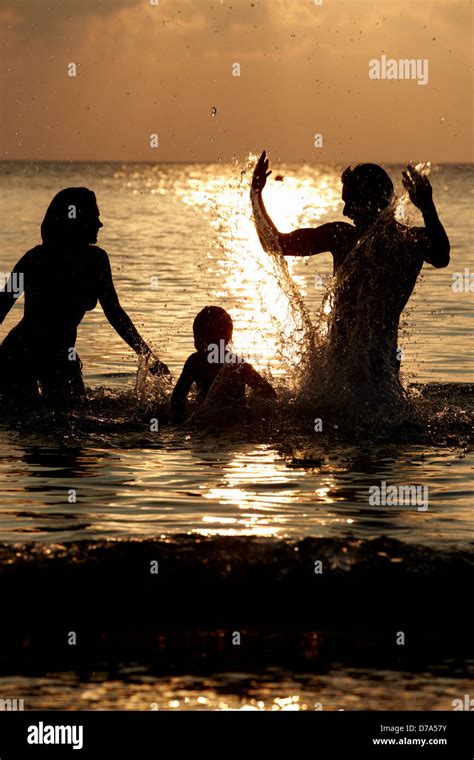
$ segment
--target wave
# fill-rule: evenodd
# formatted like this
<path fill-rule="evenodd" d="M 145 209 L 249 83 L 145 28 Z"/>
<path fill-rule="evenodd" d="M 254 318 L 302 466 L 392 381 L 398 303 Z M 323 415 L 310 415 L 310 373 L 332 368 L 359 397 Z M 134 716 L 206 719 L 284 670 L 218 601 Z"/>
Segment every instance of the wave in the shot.
<path fill-rule="evenodd" d="M 108 657 L 135 647 L 134 658 L 142 656 L 152 661 L 163 641 L 164 652 L 175 647 L 184 659 L 200 654 L 199 633 L 208 638 L 207 658 L 222 652 L 221 666 L 232 660 L 232 647 L 224 648 L 221 630 L 240 631 L 247 642 L 253 637 L 268 655 L 284 651 L 286 658 L 295 655 L 289 643 L 293 634 L 311 644 L 313 655 L 320 657 L 324 641 L 328 658 L 342 661 L 362 649 L 366 659 L 377 658 L 380 664 L 402 655 L 394 643 L 396 631 L 403 631 L 409 640 L 408 656 L 417 658 L 448 651 L 461 658 L 465 649 L 472 654 L 472 634 L 466 622 L 467 591 L 474 581 L 474 552 L 454 548 L 441 550 L 382 537 L 366 540 L 325 538 L 288 541 L 243 537 L 209 538 L 184 535 L 163 539 L 40 544 L 0 545 L 0 581 L 5 608 L 17 601 L 15 617 L 1 634 L 9 659 L 34 633 L 52 658 L 65 659 L 67 647 L 57 647 L 58 630 L 79 631 L 82 656 L 97 656 L 95 641 Z M 106 648 L 100 635 L 108 630 Z M 11 638 L 12 646 L 6 646 L 5 638 Z"/>

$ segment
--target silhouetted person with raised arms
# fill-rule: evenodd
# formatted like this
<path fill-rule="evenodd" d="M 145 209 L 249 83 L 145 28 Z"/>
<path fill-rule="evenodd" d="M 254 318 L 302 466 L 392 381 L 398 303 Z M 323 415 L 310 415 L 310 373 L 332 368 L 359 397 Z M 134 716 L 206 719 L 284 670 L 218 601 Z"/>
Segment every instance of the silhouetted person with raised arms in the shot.
<path fill-rule="evenodd" d="M 120 304 L 114 285 L 107 252 L 95 245 L 101 224 L 95 194 L 87 188 L 68 188 L 59 192 L 52 200 L 41 226 L 42 243 L 27 252 L 14 267 L 9 283 L 20 283 L 25 298 L 23 319 L 8 334 L 0 348 L 0 384 L 3 395 L 32 400 L 41 395 L 46 399 L 62 400 L 78 398 L 84 391 L 80 360 L 74 349 L 78 327 L 86 312 L 93 309 L 100 303 L 109 322 L 126 343 L 138 354 L 147 358 L 152 357 L 152 351 L 142 338 Z M 4 321 L 15 301 L 13 290 L 8 284 L 0 294 L 0 323 Z M 169 372 L 165 365 L 157 360 L 151 370 L 156 374 Z"/>
<path fill-rule="evenodd" d="M 262 193 L 269 175 L 267 158 L 264 151 L 254 170 L 251 188 L 251 198 L 256 228 L 263 248 L 281 252 L 285 256 L 307 256 L 328 252 L 332 254 L 335 279 L 331 318 L 329 322 L 329 346 L 342 363 L 351 349 L 353 356 L 347 366 L 370 374 L 376 382 L 388 371 L 398 371 L 399 363 L 397 344 L 400 315 L 413 290 L 424 261 L 439 269 L 449 264 L 449 240 L 439 219 L 433 202 L 431 183 L 410 164 L 403 173 L 403 183 L 413 204 L 422 211 L 425 227 L 408 227 L 396 221 L 393 211 L 393 183 L 384 169 L 374 164 L 361 164 L 352 169 L 348 167 L 342 174 L 342 198 L 345 204 L 343 214 L 354 222 L 330 222 L 314 228 L 299 229 L 289 233 L 280 233 L 272 221 L 263 202 Z M 357 353 L 367 359 L 364 369 L 357 367 Z M 357 383 L 357 371 L 352 380 Z"/>

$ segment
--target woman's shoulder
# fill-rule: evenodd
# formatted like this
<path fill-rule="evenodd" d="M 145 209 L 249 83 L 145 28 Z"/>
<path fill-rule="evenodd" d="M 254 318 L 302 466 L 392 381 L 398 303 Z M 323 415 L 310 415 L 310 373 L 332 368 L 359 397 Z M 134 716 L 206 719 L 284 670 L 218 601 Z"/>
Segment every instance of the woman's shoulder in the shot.
<path fill-rule="evenodd" d="M 23 259 L 31 259 L 39 255 L 43 252 L 44 248 L 43 244 L 39 244 L 30 249 L 24 254 Z"/>
<path fill-rule="evenodd" d="M 104 274 L 108 275 L 110 271 L 110 262 L 109 257 L 106 251 L 102 248 L 96 245 L 88 245 L 88 255 L 95 265 L 99 274 Z"/>
<path fill-rule="evenodd" d="M 106 251 L 102 248 L 96 245 L 93 245 L 89 244 L 88 247 L 89 252 L 93 255 L 94 255 L 99 259 L 107 259 L 108 261 L 108 255 Z"/>
<path fill-rule="evenodd" d="M 40 244 L 35 246 L 27 251 L 25 253 L 16 264 L 15 269 L 16 271 L 25 272 L 34 262 L 39 260 L 39 257 L 42 252 L 43 246 Z"/>

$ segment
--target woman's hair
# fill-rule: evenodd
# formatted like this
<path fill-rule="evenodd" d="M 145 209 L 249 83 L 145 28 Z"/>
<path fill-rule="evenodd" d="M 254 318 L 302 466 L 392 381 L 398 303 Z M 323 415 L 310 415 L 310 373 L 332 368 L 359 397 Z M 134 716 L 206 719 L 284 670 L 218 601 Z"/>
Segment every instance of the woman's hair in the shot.
<path fill-rule="evenodd" d="M 62 190 L 54 196 L 47 210 L 41 226 L 41 235 L 43 244 L 87 242 L 88 232 L 89 227 L 97 218 L 98 213 L 96 197 L 92 191 L 84 187 L 71 187 Z"/>
<path fill-rule="evenodd" d="M 351 193 L 354 191 L 361 196 L 363 200 L 369 200 L 374 202 L 381 208 L 387 207 L 390 203 L 392 198 L 394 189 L 392 181 L 386 171 L 381 167 L 375 164 L 369 163 L 358 164 L 353 170 L 350 166 L 345 169 L 341 176 L 342 183 Z"/>
<path fill-rule="evenodd" d="M 224 340 L 226 345 L 231 341 L 233 330 L 233 323 L 231 318 L 225 309 L 215 306 L 207 306 L 196 315 L 193 324 L 193 330 L 196 347 L 205 348 L 211 344 L 217 344 L 220 340 Z"/>

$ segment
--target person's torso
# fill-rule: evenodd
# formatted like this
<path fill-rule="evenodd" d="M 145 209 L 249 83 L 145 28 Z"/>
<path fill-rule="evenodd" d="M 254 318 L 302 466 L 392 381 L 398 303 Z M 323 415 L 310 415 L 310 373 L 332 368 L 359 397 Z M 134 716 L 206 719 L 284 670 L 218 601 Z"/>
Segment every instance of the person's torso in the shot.
<path fill-rule="evenodd" d="M 31 252 L 24 274 L 24 290 L 25 300 L 23 328 L 40 338 L 52 340 L 61 336 L 70 341 L 86 311 L 94 309 L 97 304 L 99 289 L 99 276 L 97 258 L 94 247 L 85 245 L 80 249 L 55 249 L 44 246 L 39 246 Z"/>
<path fill-rule="evenodd" d="M 225 350 L 225 360 L 215 361 L 210 361 L 211 355 L 206 352 L 199 352 L 197 356 L 197 369 L 196 386 L 199 400 L 203 401 L 220 372 L 225 367 L 233 368 L 237 370 L 226 374 L 225 396 L 230 401 L 239 401 L 245 398 L 245 384 L 238 370 L 242 365 L 237 356 Z"/>
<path fill-rule="evenodd" d="M 412 244 L 409 228 L 394 222 L 385 225 L 377 224 L 357 241 L 352 249 L 344 258 L 337 270 L 335 281 L 332 310 L 332 326 L 336 333 L 345 334 L 345 339 L 354 339 L 357 335 L 364 341 L 386 341 L 393 342 L 396 338 L 400 316 L 414 288 L 423 260 Z"/>

